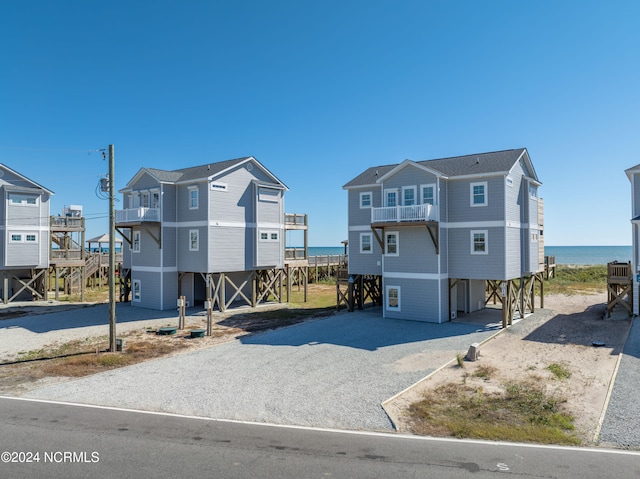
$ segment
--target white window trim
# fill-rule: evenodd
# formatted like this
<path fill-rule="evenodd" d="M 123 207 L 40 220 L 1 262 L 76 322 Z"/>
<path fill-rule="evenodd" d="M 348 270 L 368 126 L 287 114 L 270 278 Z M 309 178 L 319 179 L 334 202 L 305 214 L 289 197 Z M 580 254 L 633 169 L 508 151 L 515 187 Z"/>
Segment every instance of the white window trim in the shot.
<path fill-rule="evenodd" d="M 197 185 L 192 185 L 187 188 L 188 190 L 188 201 L 189 209 L 194 210 L 199 208 L 199 189 Z M 196 204 L 195 207 L 192 203 L 192 193 L 195 192 L 196 194 L 195 199 Z"/>
<path fill-rule="evenodd" d="M 132 240 L 131 251 L 134 253 L 139 253 L 141 250 L 141 232 L 138 230 L 132 232 Z M 136 249 L 136 245 L 137 243 L 137 247 Z"/>
<path fill-rule="evenodd" d="M 150 190 L 150 207 L 153 208 L 160 208 L 160 189 L 156 188 Z M 157 203 L 155 200 L 156 196 L 157 198 Z"/>
<path fill-rule="evenodd" d="M 38 207 L 40 204 L 40 196 L 36 195 L 24 193 L 16 193 L 10 192 L 7 197 L 8 205 L 16 207 Z M 26 198 L 35 198 L 35 204 L 30 204 L 26 202 Z M 21 199 L 20 203 L 13 203 L 12 200 L 13 197 L 17 197 Z"/>
<path fill-rule="evenodd" d="M 530 184 L 529 187 L 529 193 L 530 199 L 534 200 L 538 200 L 538 198 L 537 187 L 533 185 Z"/>
<path fill-rule="evenodd" d="M 197 229 L 190 229 L 189 232 L 188 240 L 189 244 L 189 251 L 199 251 L 199 230 Z M 193 247 L 192 242 L 192 234 L 195 233 L 196 235 L 196 243 L 195 247 Z"/>
<path fill-rule="evenodd" d="M 24 241 L 24 235 L 23 233 L 11 232 L 9 234 L 9 242 L 12 243 L 23 243 Z M 18 239 L 14 239 L 13 236 L 19 236 L 19 238 Z"/>
<path fill-rule="evenodd" d="M 401 287 L 399 286 L 391 285 L 387 285 L 385 288 L 385 309 L 388 311 L 401 311 Z M 398 298 L 398 306 L 396 307 L 391 307 L 389 304 L 389 292 L 392 288 L 397 290 Z"/>
<path fill-rule="evenodd" d="M 430 184 L 424 184 L 420 185 L 420 204 L 427 204 L 425 203 L 424 202 L 424 190 L 428 188 L 432 188 L 433 192 L 433 201 L 434 201 L 433 205 L 435 206 L 437 202 L 436 193 L 436 186 L 435 182 Z"/>
<path fill-rule="evenodd" d="M 470 207 L 480 207 L 488 205 L 488 182 L 474 182 L 470 184 Z M 474 186 L 484 186 L 484 203 L 474 203 Z"/>
<path fill-rule="evenodd" d="M 279 232 L 276 230 L 260 230 L 258 233 L 258 238 L 259 242 L 264 242 L 262 243 L 269 242 L 275 243 L 279 242 L 280 238 Z M 274 233 L 276 235 L 276 239 L 272 239 L 271 237 Z M 268 235 L 266 239 L 263 239 L 262 236 L 264 234 Z"/>
<path fill-rule="evenodd" d="M 132 289 L 131 291 L 132 295 L 132 301 L 135 302 L 141 302 L 141 280 L 136 279 L 132 281 Z M 138 296 L 136 299 L 136 284 L 137 286 L 137 290 Z"/>
<path fill-rule="evenodd" d="M 402 206 L 414 206 L 419 204 L 418 202 L 418 198 L 416 197 L 417 193 L 417 189 L 416 186 L 403 186 L 402 189 Z M 413 191 L 413 200 L 414 200 L 412 205 L 407 205 L 405 201 L 405 192 L 407 191 Z"/>
<path fill-rule="evenodd" d="M 470 230 L 470 241 L 471 243 L 470 247 L 470 251 L 472 255 L 488 255 L 488 230 Z M 485 251 L 475 251 L 474 244 L 474 234 L 484 234 L 484 239 Z"/>
<path fill-rule="evenodd" d="M 394 193 L 396 197 L 396 207 L 399 206 L 399 200 L 398 189 L 396 188 L 393 188 L 389 189 L 385 189 L 383 193 L 384 195 L 384 207 L 390 207 L 388 203 L 388 194 L 390 193 Z"/>
<path fill-rule="evenodd" d="M 360 192 L 359 199 L 360 197 L 360 209 L 368 209 L 372 208 L 373 204 L 373 196 L 372 192 L 368 191 L 370 192 Z M 365 196 L 366 195 L 370 196 L 369 197 L 369 206 L 363 206 L 363 196 Z"/>
<path fill-rule="evenodd" d="M 212 181 L 210 184 L 210 190 L 212 191 L 216 191 L 227 192 L 228 190 L 228 184 L 219 182 Z"/>
<path fill-rule="evenodd" d="M 399 256 L 399 232 L 397 231 L 387 231 L 389 232 L 385 232 L 384 236 L 385 242 L 384 240 L 385 248 L 385 256 Z M 388 246 L 387 239 L 388 235 L 395 235 L 396 239 L 396 252 L 394 253 L 389 253 L 388 250 Z"/>
<path fill-rule="evenodd" d="M 363 254 L 372 254 L 373 250 L 373 242 L 372 233 L 361 233 L 360 236 L 360 253 Z M 369 242 L 370 248 L 368 251 L 363 250 L 363 240 L 364 236 L 369 238 Z"/>

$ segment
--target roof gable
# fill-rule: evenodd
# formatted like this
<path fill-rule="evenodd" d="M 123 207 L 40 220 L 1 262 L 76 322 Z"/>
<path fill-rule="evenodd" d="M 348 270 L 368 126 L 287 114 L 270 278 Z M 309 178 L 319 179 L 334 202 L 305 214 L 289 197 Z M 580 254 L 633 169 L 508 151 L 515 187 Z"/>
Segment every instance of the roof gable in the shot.
<path fill-rule="evenodd" d="M 21 174 L 5 165 L 0 162 L 0 177 L 4 177 L 4 172 L 7 172 L 14 176 L 18 179 L 18 184 L 14 182 L 7 181 L 6 183 L 10 184 L 16 188 L 23 188 L 26 190 L 33 188 L 37 189 L 41 194 L 42 190 L 50 195 L 54 195 L 54 192 L 46 188 L 34 181 Z M 35 190 L 30 191 L 35 193 Z"/>
<path fill-rule="evenodd" d="M 391 177 L 403 169 L 409 166 L 413 166 L 419 169 L 438 176 L 443 176 L 442 173 L 429 167 L 428 165 L 424 165 L 407 159 L 398 165 L 394 167 L 381 176 L 376 179 L 376 183 L 379 183 Z"/>

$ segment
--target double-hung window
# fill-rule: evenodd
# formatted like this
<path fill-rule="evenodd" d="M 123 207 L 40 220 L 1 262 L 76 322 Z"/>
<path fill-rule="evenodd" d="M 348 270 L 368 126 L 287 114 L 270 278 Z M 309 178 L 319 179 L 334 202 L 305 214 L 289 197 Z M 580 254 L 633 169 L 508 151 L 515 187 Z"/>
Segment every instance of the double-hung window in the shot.
<path fill-rule="evenodd" d="M 487 186 L 487 182 L 476 182 L 470 184 L 470 203 L 472 207 L 482 206 L 486 206 L 488 203 Z"/>
<path fill-rule="evenodd" d="M 141 300 L 141 281 L 139 280 L 133 280 L 132 285 L 132 300 L 135 302 L 140 302 Z"/>
<path fill-rule="evenodd" d="M 198 209 L 199 205 L 199 193 L 198 186 L 193 185 L 195 186 L 190 186 L 188 187 L 189 197 L 189 209 Z"/>
<path fill-rule="evenodd" d="M 434 205 L 435 203 L 435 197 L 434 193 L 435 187 L 434 185 L 422 185 L 421 188 L 421 196 L 422 204 L 429 204 Z"/>
<path fill-rule="evenodd" d="M 385 235 L 385 254 L 391 256 L 395 256 L 399 255 L 399 242 L 398 240 L 399 236 L 399 232 L 387 232 Z"/>
<path fill-rule="evenodd" d="M 401 290 L 399 286 L 392 286 L 390 285 L 386 287 L 386 309 L 390 311 L 401 311 Z"/>
<path fill-rule="evenodd" d="M 403 200 L 403 206 L 412 206 L 416 204 L 416 189 L 415 185 L 410 187 L 404 187 L 402 188 Z"/>
<path fill-rule="evenodd" d="M 132 238 L 132 252 L 140 252 L 141 248 L 141 235 L 140 231 L 133 231 Z"/>
<path fill-rule="evenodd" d="M 373 253 L 372 252 L 372 234 L 370 233 L 361 233 L 360 236 L 360 253 L 367 254 Z"/>
<path fill-rule="evenodd" d="M 372 193 L 370 192 L 361 192 L 360 195 L 360 208 L 362 209 L 367 208 L 371 208 L 372 206 Z"/>
<path fill-rule="evenodd" d="M 199 230 L 195 229 L 197 230 L 189 230 L 189 250 L 192 251 L 198 251 L 199 249 Z"/>
<path fill-rule="evenodd" d="M 470 232 L 471 238 L 471 254 L 475 254 L 477 255 L 484 254 L 488 254 L 488 234 L 487 230 L 473 230 Z"/>

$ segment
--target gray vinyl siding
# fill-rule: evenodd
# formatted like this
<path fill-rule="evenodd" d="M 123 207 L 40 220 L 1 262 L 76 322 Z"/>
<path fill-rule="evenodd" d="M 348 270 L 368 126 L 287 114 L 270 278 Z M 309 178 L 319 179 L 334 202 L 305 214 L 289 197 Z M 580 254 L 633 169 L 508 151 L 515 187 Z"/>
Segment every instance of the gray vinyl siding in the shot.
<path fill-rule="evenodd" d="M 3 216 L 5 228 L 3 238 L 2 253 L 0 265 L 8 268 L 19 267 L 46 268 L 49 264 L 49 194 L 39 194 L 23 193 L 29 196 L 34 196 L 38 198 L 37 205 L 12 205 L 9 201 L 9 197 L 13 192 L 5 192 L 3 203 Z M 12 234 L 21 234 L 24 242 L 12 243 L 10 239 Z M 25 238 L 26 234 L 36 234 L 36 242 L 26 244 Z M 15 194 L 23 194 L 19 192 Z"/>
<path fill-rule="evenodd" d="M 209 229 L 204 226 L 198 226 L 186 227 L 177 227 L 177 262 L 179 271 L 200 272 L 207 272 L 207 266 L 209 237 Z M 190 230 L 198 230 L 198 251 L 190 251 Z"/>
<path fill-rule="evenodd" d="M 7 254 L 5 264 L 7 266 L 13 267 L 18 266 L 28 266 L 37 267 L 41 264 L 39 243 L 30 244 L 20 243 L 14 243 L 10 242 L 10 236 L 13 231 L 8 229 L 7 234 Z M 40 241 L 40 233 L 38 233 L 38 241 Z M 23 238 L 25 233 L 21 231 Z M 31 230 L 29 233 L 33 233 Z"/>
<path fill-rule="evenodd" d="M 523 172 L 520 163 L 517 163 L 512 169 L 509 176 L 513 181 L 512 186 L 506 186 L 506 178 L 505 181 L 506 210 L 506 221 L 515 222 L 524 222 L 523 213 L 523 200 L 526 196 L 527 183 L 523 179 Z"/>
<path fill-rule="evenodd" d="M 505 249 L 506 267 L 506 279 L 512 279 L 520 277 L 521 273 L 520 269 L 523 259 L 521 253 L 522 236 L 523 230 L 519 227 L 508 227 L 506 230 L 506 245 Z"/>
<path fill-rule="evenodd" d="M 441 180 L 439 186 L 439 191 L 437 194 L 438 199 L 437 201 L 439 209 L 440 222 L 448 222 L 448 203 L 449 205 L 448 197 L 449 183 L 445 180 Z"/>
<path fill-rule="evenodd" d="M 381 258 L 382 250 L 378 242 L 370 229 L 367 231 L 349 231 L 348 239 L 349 241 L 349 249 L 348 268 L 349 274 L 382 275 L 382 260 Z M 367 233 L 371 234 L 372 244 L 372 253 L 360 253 L 361 233 Z"/>
<path fill-rule="evenodd" d="M 633 180 L 632 184 L 633 194 L 632 192 L 633 200 L 633 207 L 632 218 L 636 218 L 636 217 L 640 216 L 640 173 L 634 173 L 632 176 Z"/>
<path fill-rule="evenodd" d="M 435 175 L 411 165 L 405 167 L 390 177 L 384 180 L 383 185 L 383 190 L 390 189 L 398 189 L 399 193 L 398 195 L 400 204 L 403 204 L 402 191 L 402 187 L 415 187 L 416 191 L 416 204 L 420 204 L 420 185 L 425 184 L 435 184 L 437 180 Z"/>
<path fill-rule="evenodd" d="M 451 320 L 450 314 L 449 297 L 449 279 L 442 279 L 439 283 L 441 301 L 440 322 L 446 322 Z"/>
<path fill-rule="evenodd" d="M 152 176 L 147 173 L 143 173 L 137 181 L 131 185 L 130 185 L 133 190 L 142 190 L 154 188 L 158 187 L 159 185 L 158 181 Z"/>
<path fill-rule="evenodd" d="M 177 210 L 176 197 L 176 186 L 172 185 L 168 185 L 164 184 L 166 185 L 162 185 L 161 194 L 161 199 L 162 221 L 167 222 L 175 222 L 177 219 L 176 208 Z"/>
<path fill-rule="evenodd" d="M 122 262 L 123 267 L 128 269 L 131 268 L 132 263 L 131 262 L 131 246 L 130 246 L 128 241 L 127 240 L 123 240 L 122 246 L 123 264 Z M 127 237 L 131 238 L 131 234 L 129 232 Z M 131 230 L 127 230 L 125 231 L 129 231 Z"/>
<path fill-rule="evenodd" d="M 478 228 L 452 228 L 448 229 L 449 241 L 449 277 L 453 278 L 476 279 L 487 280 L 485 279 L 500 280 L 505 279 L 505 258 L 504 254 L 505 242 L 505 228 L 497 227 L 488 228 L 480 227 Z M 488 254 L 471 254 L 471 230 L 486 230 L 488 234 L 487 242 L 488 248 Z"/>
<path fill-rule="evenodd" d="M 161 300 L 162 295 L 161 284 L 162 276 L 159 272 L 137 271 L 134 266 L 131 274 L 132 286 L 133 287 L 133 281 L 140 280 L 140 301 L 133 301 L 133 292 L 132 295 L 132 306 L 149 308 L 154 309 L 160 309 L 162 301 Z"/>
<path fill-rule="evenodd" d="M 384 260 L 384 272 L 390 272 L 421 273 L 438 273 L 438 256 L 435 251 L 435 247 L 429 235 L 426 227 L 400 227 L 394 230 L 398 232 L 398 256 L 385 255 Z M 384 231 L 386 235 L 393 230 L 389 228 Z"/>
<path fill-rule="evenodd" d="M 155 267 L 160 267 L 160 262 L 161 250 L 157 242 L 150 235 L 146 230 L 141 228 L 137 231 L 140 231 L 140 252 L 131 251 L 131 256 L 132 266 Z M 158 231 L 156 227 L 154 234 L 157 235 Z"/>
<path fill-rule="evenodd" d="M 256 257 L 251 268 L 256 267 L 283 267 L 284 260 L 282 252 L 284 249 L 284 231 L 283 220 L 284 216 L 282 195 L 283 191 L 270 188 L 260 187 L 256 187 L 257 195 L 256 199 L 257 211 L 257 231 L 254 241 L 248 243 L 249 248 L 247 252 L 253 251 L 253 245 L 255 241 Z M 261 240 L 262 233 L 267 234 L 267 240 Z M 277 240 L 271 240 L 273 234 L 277 235 Z"/>
<path fill-rule="evenodd" d="M 379 185 L 372 186 L 356 189 L 348 190 L 348 222 L 349 226 L 362 226 L 371 224 L 371 208 L 360 208 L 360 193 L 372 193 L 372 203 L 373 207 L 382 207 L 382 197 L 380 187 Z"/>
<path fill-rule="evenodd" d="M 439 323 L 443 321 L 440 313 L 441 281 L 437 280 L 423 280 L 409 279 L 389 278 L 383 277 L 383 284 L 384 298 L 383 305 L 385 317 L 390 318 Z M 400 286 L 400 311 L 395 311 L 387 309 L 387 286 Z"/>
<path fill-rule="evenodd" d="M 504 195 L 504 175 L 499 177 L 483 178 L 468 180 L 452 180 L 448 182 L 448 222 L 466 222 L 489 221 L 504 221 L 505 202 Z M 487 182 L 487 206 L 471 206 L 471 200 L 470 187 L 471 183 L 479 183 L 482 182 Z"/>
<path fill-rule="evenodd" d="M 200 221 L 206 222 L 208 220 L 207 197 L 207 182 L 199 182 L 187 185 L 179 185 L 176 192 L 177 198 L 176 213 L 176 217 L 180 223 Z M 198 193 L 198 208 L 190 208 L 190 192 L 189 187 L 197 187 Z"/>
<path fill-rule="evenodd" d="M 243 271 L 253 269 L 253 245 L 255 232 L 255 228 L 250 228 L 223 226 L 209 226 L 209 240 L 208 245 L 209 263 L 208 268 L 209 272 L 224 272 Z"/>
<path fill-rule="evenodd" d="M 164 268 L 173 267 L 177 267 L 178 263 L 177 252 L 177 233 L 178 229 L 175 227 L 162 227 L 162 252 L 163 260 L 162 265 Z M 202 248 L 202 238 L 200 238 L 200 244 Z"/>
<path fill-rule="evenodd" d="M 156 273 L 158 276 L 162 275 L 162 286 L 163 290 L 161 294 L 161 303 L 159 307 L 164 310 L 172 309 L 176 308 L 178 296 L 178 273 L 174 271 L 175 272 L 164 272 L 160 274 Z"/>
<path fill-rule="evenodd" d="M 449 263 L 448 228 L 439 228 L 439 250 L 440 272 L 442 274 L 447 274 L 449 270 L 448 263 Z"/>

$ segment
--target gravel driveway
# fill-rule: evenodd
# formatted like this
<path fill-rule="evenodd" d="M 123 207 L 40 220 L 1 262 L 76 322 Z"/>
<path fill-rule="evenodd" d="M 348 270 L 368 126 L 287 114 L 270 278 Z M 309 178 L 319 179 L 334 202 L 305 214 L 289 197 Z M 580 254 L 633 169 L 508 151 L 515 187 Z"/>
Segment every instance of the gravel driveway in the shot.
<path fill-rule="evenodd" d="M 28 397 L 165 412 L 214 418 L 348 429 L 391 430 L 392 425 L 381 407 L 383 401 L 422 378 L 468 348 L 471 343 L 479 342 L 497 332 L 476 325 L 457 323 L 435 324 L 383 319 L 378 310 L 363 312 L 345 313 L 243 338 L 234 342 L 115 370 L 31 391 Z"/>

